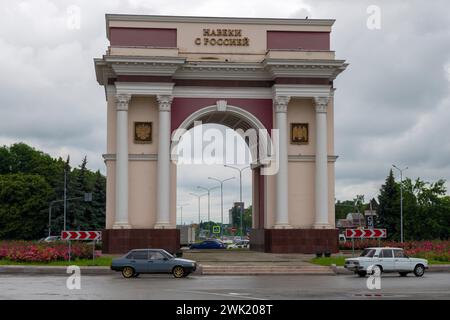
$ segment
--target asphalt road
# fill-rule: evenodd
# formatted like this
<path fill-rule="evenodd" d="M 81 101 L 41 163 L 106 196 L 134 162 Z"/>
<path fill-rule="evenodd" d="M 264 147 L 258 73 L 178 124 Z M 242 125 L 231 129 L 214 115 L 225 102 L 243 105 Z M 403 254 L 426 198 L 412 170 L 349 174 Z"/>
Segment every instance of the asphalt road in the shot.
<path fill-rule="evenodd" d="M 118 273 L 113 275 L 81 276 L 81 289 L 68 290 L 66 286 L 67 277 L 63 276 L 31 275 L 0 275 L 0 299 L 160 299 L 229 300 L 240 299 L 251 300 L 280 299 L 429 299 L 450 299 L 450 273 L 428 273 L 422 279 L 411 276 L 402 279 L 397 275 L 384 275 L 381 279 L 381 290 L 369 290 L 366 286 L 366 279 L 350 275 L 329 276 L 311 275 L 255 276 L 193 276 L 183 279 L 176 279 L 169 275 L 143 275 L 135 279 L 125 279 Z"/>

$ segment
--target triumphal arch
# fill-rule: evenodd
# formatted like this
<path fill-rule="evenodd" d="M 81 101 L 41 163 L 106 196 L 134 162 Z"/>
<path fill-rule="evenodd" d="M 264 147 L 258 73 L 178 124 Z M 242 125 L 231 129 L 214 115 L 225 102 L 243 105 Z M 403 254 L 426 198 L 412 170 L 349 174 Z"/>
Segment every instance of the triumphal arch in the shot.
<path fill-rule="evenodd" d="M 120 253 L 132 248 L 159 247 L 173 252 L 179 248 L 179 232 L 176 228 L 176 164 L 172 152 L 174 133 L 178 129 L 190 129 L 197 122 L 222 124 L 234 129 L 268 131 L 269 140 L 276 136 L 267 157 L 261 157 L 257 151 L 252 159 L 253 193 L 253 227 L 250 237 L 252 250 L 279 253 L 312 253 L 318 250 L 337 251 L 338 232 L 335 228 L 334 199 L 334 177 L 336 156 L 334 150 L 334 80 L 347 66 L 346 61 L 335 59 L 335 53 L 330 48 L 330 36 L 334 20 L 202 17 L 132 15 L 107 15 L 106 32 L 110 44 L 102 57 L 94 60 L 97 81 L 105 88 L 107 121 L 107 147 L 104 155 L 107 171 L 106 227 L 103 234 L 104 252 Z"/>

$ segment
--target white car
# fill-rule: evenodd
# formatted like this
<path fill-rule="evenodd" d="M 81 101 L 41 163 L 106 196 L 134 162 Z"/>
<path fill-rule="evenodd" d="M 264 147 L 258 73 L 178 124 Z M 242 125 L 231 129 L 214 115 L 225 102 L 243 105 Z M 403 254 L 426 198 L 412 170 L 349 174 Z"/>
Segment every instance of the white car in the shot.
<path fill-rule="evenodd" d="M 367 248 L 361 253 L 360 257 L 345 259 L 345 268 L 356 273 L 362 278 L 372 271 L 374 272 L 376 267 L 380 268 L 380 272 L 384 272 L 388 273 L 397 272 L 402 276 L 407 276 L 407 274 L 412 272 L 415 276 L 420 277 L 424 275 L 426 269 L 428 269 L 428 262 L 426 259 L 412 258 L 408 257 L 401 248 L 383 247 L 375 247 L 371 248 Z"/>
<path fill-rule="evenodd" d="M 239 249 L 245 248 L 249 248 L 250 244 L 250 241 L 248 240 L 242 240 L 228 246 L 227 249 L 234 249 L 241 248 Z"/>

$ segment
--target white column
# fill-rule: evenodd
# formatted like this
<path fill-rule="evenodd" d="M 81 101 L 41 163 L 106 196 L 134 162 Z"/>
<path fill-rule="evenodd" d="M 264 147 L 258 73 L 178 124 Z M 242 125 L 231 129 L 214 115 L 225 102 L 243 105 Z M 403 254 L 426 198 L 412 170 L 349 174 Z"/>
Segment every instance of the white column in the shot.
<path fill-rule="evenodd" d="M 279 131 L 278 156 L 278 172 L 276 176 L 276 204 L 275 223 L 274 228 L 281 229 L 286 228 L 290 228 L 289 222 L 288 201 L 288 154 L 287 145 L 288 141 L 287 130 L 287 108 L 290 98 L 289 96 L 276 96 L 274 99 L 274 108 L 276 116 L 276 127 Z"/>
<path fill-rule="evenodd" d="M 327 107 L 329 99 L 328 97 L 314 97 L 314 103 L 316 111 L 316 149 L 315 164 L 316 168 L 315 175 L 315 205 L 316 211 L 314 228 L 322 229 L 325 228 L 331 228 L 328 218 L 328 175 L 327 132 Z"/>
<path fill-rule="evenodd" d="M 155 227 L 160 229 L 169 228 L 176 228 L 170 224 L 170 195 L 171 191 L 170 184 L 171 179 L 170 170 L 170 145 L 171 109 L 172 96 L 168 95 L 158 95 L 157 99 L 159 106 L 158 157 L 157 168 L 158 172 L 157 179 L 157 219 Z"/>
<path fill-rule="evenodd" d="M 117 229 L 130 228 L 128 217 L 128 105 L 132 95 L 126 94 L 120 94 L 116 96 L 117 123 L 116 121 L 116 173 L 115 190 L 116 194 L 115 213 L 115 222 L 113 225 L 113 229 Z"/>

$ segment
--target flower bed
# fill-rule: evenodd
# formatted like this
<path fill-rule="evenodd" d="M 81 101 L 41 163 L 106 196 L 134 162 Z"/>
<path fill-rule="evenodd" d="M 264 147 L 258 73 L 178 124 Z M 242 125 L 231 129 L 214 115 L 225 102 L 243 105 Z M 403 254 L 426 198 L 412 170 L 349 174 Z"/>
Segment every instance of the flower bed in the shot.
<path fill-rule="evenodd" d="M 30 262 L 46 262 L 62 260 L 69 260 L 69 247 L 67 242 L 54 242 L 48 243 L 42 242 L 16 241 L 0 241 L 0 259 L 6 259 L 11 261 Z M 84 243 L 78 242 L 72 242 L 71 247 L 71 258 L 75 259 L 92 258 L 92 247 Z"/>
<path fill-rule="evenodd" d="M 383 246 L 394 247 L 398 247 L 403 248 L 408 256 L 415 257 L 424 258 L 430 260 L 441 261 L 446 262 L 450 262 L 450 241 L 410 241 L 402 243 L 398 242 L 388 241 L 381 241 L 379 244 L 378 240 L 355 240 L 354 243 L 355 250 L 361 250 L 368 247 L 378 247 L 379 245 Z M 352 250 L 352 241 L 346 241 L 345 243 L 340 243 L 340 250 Z"/>

